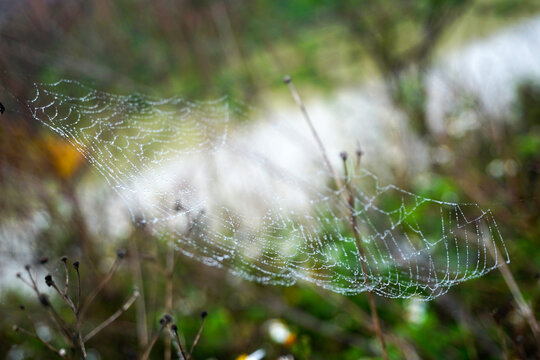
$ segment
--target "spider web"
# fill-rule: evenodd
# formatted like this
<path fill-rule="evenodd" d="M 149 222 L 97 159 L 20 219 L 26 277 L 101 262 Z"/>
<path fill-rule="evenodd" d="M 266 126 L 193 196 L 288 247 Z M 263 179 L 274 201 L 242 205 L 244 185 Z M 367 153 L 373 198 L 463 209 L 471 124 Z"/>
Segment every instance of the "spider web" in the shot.
<path fill-rule="evenodd" d="M 336 292 L 350 295 L 368 291 L 390 298 L 418 297 L 429 300 L 445 293 L 453 286 L 467 280 L 480 277 L 509 259 L 503 239 L 491 212 L 473 204 L 461 204 L 434 200 L 411 193 L 392 185 L 382 186 L 375 175 L 349 161 L 350 175 L 341 179 L 353 189 L 354 209 L 344 199 L 343 190 L 332 188 L 330 173 L 319 165 L 299 171 L 281 166 L 284 149 L 277 149 L 272 140 L 256 138 L 247 126 L 240 126 L 237 120 L 243 116 L 239 106 L 227 98 L 206 102 L 194 102 L 179 98 L 154 98 L 138 94 L 122 96 L 96 90 L 74 81 L 62 80 L 52 84 L 35 83 L 35 97 L 26 102 L 33 116 L 75 146 L 125 201 L 135 224 L 148 226 L 155 235 L 174 237 L 178 251 L 207 265 L 220 267 L 246 279 L 266 284 L 291 285 L 301 279 Z M 253 145 L 269 140 L 264 152 Z M 351 214 L 356 218 L 356 230 L 352 231 Z M 284 156 L 295 156 L 292 146 Z M 283 129 L 276 130 L 283 136 Z"/>

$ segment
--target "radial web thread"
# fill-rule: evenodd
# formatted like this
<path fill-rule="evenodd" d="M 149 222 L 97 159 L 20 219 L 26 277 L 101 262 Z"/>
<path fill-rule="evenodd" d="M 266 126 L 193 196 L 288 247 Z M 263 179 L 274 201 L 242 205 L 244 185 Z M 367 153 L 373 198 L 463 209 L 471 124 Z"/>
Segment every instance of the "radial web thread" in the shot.
<path fill-rule="evenodd" d="M 350 209 L 338 190 L 329 186 L 331 175 L 322 168 L 307 174 L 294 174 L 282 168 L 272 157 L 249 148 L 241 132 L 232 129 L 239 112 L 233 109 L 228 97 L 208 102 L 193 102 L 177 97 L 160 99 L 137 94 L 124 96 L 98 91 L 74 81 L 62 80 L 53 84 L 35 84 L 35 97 L 26 102 L 33 117 L 73 144 L 77 149 L 125 201 L 134 222 L 148 226 L 154 233 L 173 237 L 180 252 L 207 265 L 220 267 L 246 279 L 267 284 L 290 285 L 301 279 L 336 292 L 350 295 L 369 290 L 382 296 L 394 298 L 418 297 L 429 300 L 445 293 L 454 285 L 483 275 L 509 260 L 505 245 L 492 213 L 474 204 L 460 204 L 429 199 L 406 191 L 392 185 L 381 186 L 376 176 L 365 169 L 357 169 L 343 182 L 350 182 L 354 191 L 357 226 L 364 258 L 360 253 L 351 228 Z M 294 205 L 290 204 L 291 193 L 299 199 Z"/>

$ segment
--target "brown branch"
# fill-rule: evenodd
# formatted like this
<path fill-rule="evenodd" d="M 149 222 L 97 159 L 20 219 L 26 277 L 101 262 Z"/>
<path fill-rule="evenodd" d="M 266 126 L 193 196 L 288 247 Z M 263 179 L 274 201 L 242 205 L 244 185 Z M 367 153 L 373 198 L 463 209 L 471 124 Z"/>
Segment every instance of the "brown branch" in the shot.
<path fill-rule="evenodd" d="M 134 290 L 133 293 L 127 301 L 123 304 L 121 308 L 114 313 L 83 338 L 83 342 L 85 343 L 106 327 L 116 320 L 121 314 L 128 310 L 140 294 L 138 290 Z"/>

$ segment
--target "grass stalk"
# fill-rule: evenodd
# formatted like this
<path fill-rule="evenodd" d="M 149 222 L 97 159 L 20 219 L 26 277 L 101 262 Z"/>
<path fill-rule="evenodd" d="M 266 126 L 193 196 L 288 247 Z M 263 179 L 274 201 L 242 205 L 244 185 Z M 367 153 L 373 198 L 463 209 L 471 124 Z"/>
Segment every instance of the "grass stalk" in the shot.
<path fill-rule="evenodd" d="M 347 164 L 347 154 L 343 152 L 341 154 L 343 161 L 345 176 L 347 180 L 346 185 L 347 197 L 349 201 L 350 218 L 350 222 L 352 230 L 356 243 L 359 254 L 359 259 L 361 266 L 362 272 L 367 290 L 370 310 L 374 329 L 374 331 L 379 341 L 381 348 L 381 353 L 384 360 L 388 360 L 388 357 L 384 335 L 381 327 L 375 300 L 373 292 L 369 289 L 370 283 L 368 272 L 365 261 L 365 255 L 357 225 L 357 220 L 355 212 L 355 198 L 349 177 L 349 174 Z M 360 162 L 360 156 L 358 156 L 357 163 L 358 165 Z"/>
<path fill-rule="evenodd" d="M 512 295 L 517 305 L 519 311 L 526 320 L 529 326 L 537 344 L 540 350 L 540 328 L 534 314 L 534 312 L 530 305 L 525 299 L 507 263 L 501 254 L 500 250 L 488 234 L 490 234 L 489 228 L 485 227 L 482 230 L 484 241 L 491 255 L 498 265 L 498 269 L 502 275 L 504 280 Z"/>
<path fill-rule="evenodd" d="M 344 186 L 338 174 L 332 165 L 327 154 L 325 147 L 314 126 L 304 105 L 294 85 L 290 76 L 286 76 L 284 79 L 285 84 L 287 84 L 294 99 L 301 111 L 321 152 L 324 161 L 334 179 L 336 187 L 343 195 L 348 204 L 350 212 L 350 222 L 359 253 L 361 267 L 368 294 L 369 303 L 373 326 L 381 347 L 381 353 L 384 360 L 388 360 L 388 356 L 384 337 L 380 323 L 375 300 L 374 295 L 369 289 L 370 284 L 366 265 L 364 261 L 365 257 L 360 237 L 357 226 L 357 222 L 355 212 L 355 198 L 349 181 L 347 181 L 347 186 Z M 348 180 L 348 172 L 346 164 L 347 157 L 346 153 L 340 153 L 344 163 L 345 176 Z M 362 153 L 358 149 L 357 156 L 357 166 L 359 166 Z"/>
<path fill-rule="evenodd" d="M 300 109 L 320 150 L 324 162 L 334 179 L 336 185 L 338 189 L 342 189 L 343 185 L 341 180 L 338 175 L 331 163 L 324 145 L 313 124 L 305 106 L 301 98 L 294 85 L 290 76 L 286 76 L 284 79 L 285 84 L 287 84 L 292 95 L 296 103 Z"/>

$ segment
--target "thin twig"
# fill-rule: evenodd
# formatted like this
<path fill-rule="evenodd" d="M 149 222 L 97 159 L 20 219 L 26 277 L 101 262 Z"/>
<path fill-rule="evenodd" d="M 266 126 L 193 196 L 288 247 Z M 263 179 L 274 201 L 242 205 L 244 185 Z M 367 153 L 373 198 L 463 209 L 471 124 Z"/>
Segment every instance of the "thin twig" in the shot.
<path fill-rule="evenodd" d="M 381 346 L 381 350 L 383 359 L 387 360 L 388 356 L 386 348 L 386 344 L 381 327 L 374 296 L 372 292 L 369 288 L 370 286 L 370 282 L 364 259 L 365 259 L 365 255 L 361 241 L 360 235 L 357 226 L 357 221 L 355 211 L 355 198 L 350 181 L 347 181 L 346 188 L 348 194 L 350 214 L 350 222 L 360 257 L 359 259 L 368 295 L 370 309 L 375 332 Z M 343 160 L 343 164 L 346 178 L 348 179 L 347 158 L 347 154 L 343 152 L 341 156 Z M 358 164 L 361 159 L 357 159 Z"/>
<path fill-rule="evenodd" d="M 130 253 L 131 255 L 129 259 L 130 267 L 132 273 L 135 280 L 136 286 L 141 290 L 141 295 L 135 305 L 136 307 L 136 324 L 138 341 L 141 349 L 146 347 L 148 343 L 148 326 L 146 310 L 146 306 L 143 279 L 139 252 L 135 235 L 130 238 Z"/>
<path fill-rule="evenodd" d="M 45 277 L 47 285 L 54 288 L 55 290 L 61 297 L 68 306 L 71 309 L 75 316 L 77 316 L 77 309 L 70 298 L 58 288 L 51 275 L 48 275 Z"/>
<path fill-rule="evenodd" d="M 77 276 L 77 312 L 78 314 L 80 310 L 81 290 L 81 283 L 79 267 L 79 262 L 77 261 L 73 263 L 73 267 L 75 268 Z"/>
<path fill-rule="evenodd" d="M 74 336 L 69 328 L 55 310 L 50 302 L 46 294 L 42 294 L 39 296 L 39 300 L 42 306 L 45 307 L 47 313 L 52 322 L 56 327 L 66 342 L 71 348 L 75 345 Z"/>
<path fill-rule="evenodd" d="M 349 181 L 347 181 L 347 186 L 344 187 L 342 182 L 329 160 L 325 147 L 320 138 L 294 85 L 290 76 L 285 76 L 284 81 L 289 87 L 290 91 L 306 120 L 322 154 L 325 163 L 334 178 L 336 187 L 342 194 L 349 206 L 350 212 L 350 218 L 352 229 L 357 245 L 360 257 L 360 261 L 366 286 L 369 289 L 369 280 L 365 263 L 364 262 L 365 257 L 360 237 L 356 223 L 355 206 L 355 198 Z M 375 301 L 373 293 L 368 290 L 369 303 L 376 334 L 379 340 L 381 347 L 382 356 L 384 360 L 388 359 L 386 345 L 380 324 Z M 346 153 L 342 153 L 341 156 L 344 162 L 345 174 L 347 179 L 348 177 L 346 162 Z M 360 158 L 362 154 L 361 150 L 357 150 L 357 163 L 360 164 Z M 344 193 L 342 190 L 346 190 Z"/>
<path fill-rule="evenodd" d="M 182 346 L 179 336 L 178 332 L 178 328 L 176 324 L 174 324 L 171 326 L 171 330 L 174 334 L 174 336 L 176 341 L 174 342 L 177 348 L 177 350 L 182 356 L 182 360 L 187 360 L 188 358 L 187 356 L 186 358 L 185 352 Z"/>
<path fill-rule="evenodd" d="M 87 356 L 85 347 L 84 342 L 82 338 L 81 325 L 82 327 L 81 304 L 81 284 L 79 267 L 80 265 L 79 261 L 73 262 L 73 267 L 75 268 L 77 275 L 78 286 L 77 309 L 75 314 L 76 318 L 76 328 L 77 340 L 83 359 L 86 359 Z"/>
<path fill-rule="evenodd" d="M 88 359 L 87 358 L 87 355 L 82 335 L 80 328 L 78 328 L 77 331 L 77 339 L 81 353 L 82 356 L 84 360 Z"/>
<path fill-rule="evenodd" d="M 167 246 L 168 247 L 166 265 L 166 287 L 165 308 L 167 313 L 172 313 L 173 303 L 173 285 L 174 263 L 174 244 L 171 238 L 170 240 L 169 238 Z M 165 342 L 165 349 L 164 360 L 171 360 L 171 341 L 170 337 L 166 337 Z"/>
<path fill-rule="evenodd" d="M 24 267 L 29 277 L 31 282 L 29 282 L 25 279 L 24 279 L 20 273 L 17 273 L 17 277 L 32 289 L 33 289 L 37 296 L 40 303 L 46 310 L 48 316 L 51 321 L 58 330 L 60 334 L 64 339 L 68 345 L 73 346 L 75 342 L 75 337 L 68 325 L 64 321 L 59 315 L 51 304 L 47 295 L 40 292 L 36 281 L 32 275 L 29 264 Z M 50 280 L 52 283 L 52 277 L 48 276 L 45 278 L 48 286 Z M 86 353 L 84 352 L 83 358 L 86 359 Z M 25 309 L 21 305 L 21 309 Z M 48 281 L 47 278 L 51 278 Z M 36 333 L 37 336 L 37 330 Z"/>
<path fill-rule="evenodd" d="M 540 350 L 540 328 L 534 314 L 534 312 L 523 296 L 523 295 L 509 267 L 501 254 L 500 250 L 487 234 L 490 233 L 485 225 L 481 232 L 484 239 L 484 242 L 487 246 L 491 255 L 500 266 L 498 268 L 502 275 L 504 280 L 508 287 L 518 307 L 519 311 L 527 321 L 530 327 L 536 342 Z"/>
<path fill-rule="evenodd" d="M 38 295 L 40 295 L 40 293 L 36 282 L 34 278 L 31 273 L 29 265 L 26 265 L 25 268 L 30 279 L 32 284 L 31 286 Z"/>
<path fill-rule="evenodd" d="M 66 295 L 68 294 L 69 284 L 69 273 L 67 265 L 67 257 L 65 256 L 64 255 L 61 259 L 62 262 L 64 267 L 65 273 L 65 279 L 64 294 Z"/>
<path fill-rule="evenodd" d="M 290 76 L 285 76 L 284 81 L 288 86 L 291 93 L 295 101 L 299 107 L 321 152 L 323 159 L 325 163 L 332 175 L 334 179 L 336 185 L 338 189 L 342 189 L 343 185 L 337 173 L 332 165 L 330 161 L 323 143 L 318 134 L 304 105 L 299 94 L 296 89 L 294 85 Z"/>
<path fill-rule="evenodd" d="M 33 333 L 23 328 L 14 325 L 14 329 L 16 332 L 20 332 L 28 336 L 35 338 L 41 342 L 43 344 L 50 350 L 54 352 L 59 356 L 63 358 L 65 357 L 61 352 L 48 342 L 42 338 L 37 334 L 37 332 Z"/>
<path fill-rule="evenodd" d="M 202 333 L 205 322 L 207 316 L 207 312 L 205 311 L 204 310 L 201 314 L 202 321 L 200 327 L 196 336 L 193 343 L 187 358 L 186 360 L 190 360 L 192 356 L 194 349 L 199 341 Z"/>
<path fill-rule="evenodd" d="M 138 290 L 134 290 L 133 294 L 130 297 L 122 306 L 122 307 L 112 314 L 109 318 L 104 321 L 83 338 L 83 342 L 85 343 L 106 327 L 116 320 L 121 314 L 128 310 L 140 294 Z"/>
<path fill-rule="evenodd" d="M 81 322 L 84 316 L 90 305 L 98 294 L 103 288 L 111 279 L 114 274 L 117 270 L 124 256 L 117 255 L 114 262 L 111 267 L 109 271 L 103 279 L 98 285 L 92 292 L 85 301 L 79 313 L 79 323 Z"/>
<path fill-rule="evenodd" d="M 171 322 L 167 320 L 170 319 L 170 315 L 167 319 L 167 315 L 165 315 L 161 320 L 160 318 L 160 323 L 161 325 L 159 329 L 154 335 L 151 339 L 146 349 L 140 359 L 141 360 L 147 360 L 157 340 L 163 331 L 168 325 Z"/>
<path fill-rule="evenodd" d="M 77 320 L 76 324 L 76 328 L 77 340 L 84 360 L 87 358 L 86 350 L 82 336 L 81 328 L 84 317 L 90 305 L 93 301 L 97 295 L 105 286 L 111 279 L 117 270 L 123 258 L 125 258 L 126 254 L 125 250 L 118 250 L 117 255 L 109 271 L 103 279 L 88 297 L 82 306 L 76 314 Z M 76 269 L 78 270 L 79 267 L 77 263 Z"/>
<path fill-rule="evenodd" d="M 24 279 L 20 273 L 17 273 L 16 275 L 18 279 L 19 279 L 26 285 L 31 289 L 37 292 L 38 296 L 39 296 L 39 291 L 37 291 L 35 287 L 29 282 L 25 279 Z"/>

